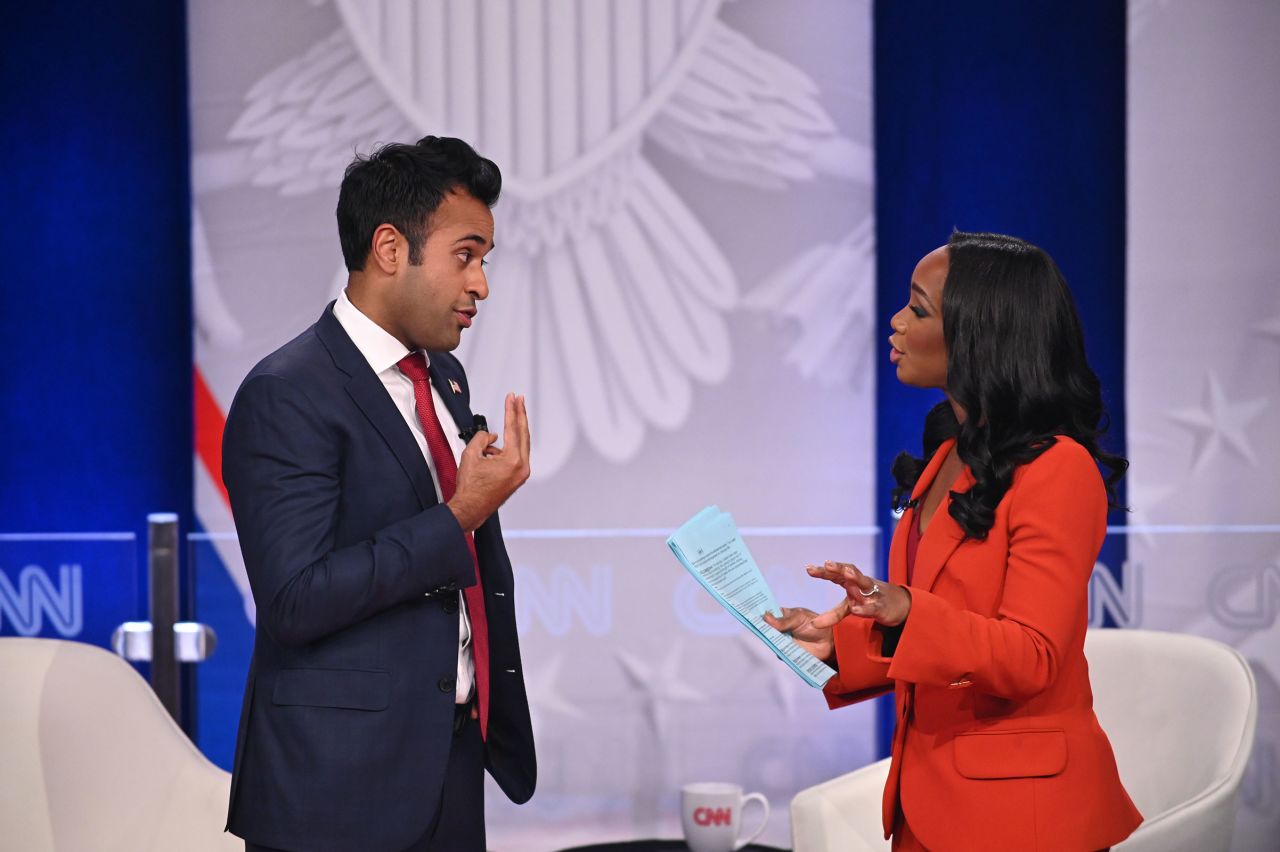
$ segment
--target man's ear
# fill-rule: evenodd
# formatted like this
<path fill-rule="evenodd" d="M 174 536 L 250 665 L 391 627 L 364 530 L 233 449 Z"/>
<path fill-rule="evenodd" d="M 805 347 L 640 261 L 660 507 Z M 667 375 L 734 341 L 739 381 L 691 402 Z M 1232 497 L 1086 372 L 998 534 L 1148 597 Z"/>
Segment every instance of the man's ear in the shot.
<path fill-rule="evenodd" d="M 394 226 L 384 223 L 375 230 L 371 243 L 370 259 L 383 274 L 394 275 L 402 267 L 408 263 L 408 247 L 407 240 Z"/>

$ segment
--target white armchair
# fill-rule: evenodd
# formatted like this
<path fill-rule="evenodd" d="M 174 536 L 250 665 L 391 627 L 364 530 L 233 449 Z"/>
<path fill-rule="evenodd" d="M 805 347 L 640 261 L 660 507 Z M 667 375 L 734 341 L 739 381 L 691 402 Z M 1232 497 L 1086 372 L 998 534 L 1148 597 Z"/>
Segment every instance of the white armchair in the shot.
<path fill-rule="evenodd" d="M 1085 647 L 1095 694 L 1095 712 L 1112 743 L 1123 783 L 1146 820 L 1134 834 L 1116 847 L 1117 852 L 1225 852 L 1230 848 L 1241 785 L 1257 727 L 1257 686 L 1249 665 L 1237 651 L 1217 641 L 1189 635 L 1137 630 L 1095 630 L 1090 632 Z"/>
<path fill-rule="evenodd" d="M 1230 848 L 1240 789 L 1257 725 L 1257 691 L 1253 674 L 1241 654 L 1220 642 L 1189 635 L 1137 630 L 1090 630 L 1085 645 L 1098 717 L 1113 746 L 1122 780 L 1146 820 L 1117 850 L 1121 852 L 1223 852 Z M 885 760 L 800 792 L 791 803 L 794 852 L 888 850 L 889 844 L 881 838 L 880 803 L 889 763 Z"/>
<path fill-rule="evenodd" d="M 243 850 L 243 841 L 223 831 L 231 776 L 209 762 L 174 723 L 147 684 L 126 662 L 107 651 L 86 644 L 46 639 L 0 638 L 0 825 L 0 847 L 27 852 L 97 852 L 101 850 L 216 852 Z"/>
<path fill-rule="evenodd" d="M 890 842 L 884 839 L 881 814 L 883 789 L 888 776 L 890 761 L 886 758 L 853 772 L 803 790 L 793 798 L 791 805 L 792 841 L 794 852 L 880 852 L 891 849 Z"/>

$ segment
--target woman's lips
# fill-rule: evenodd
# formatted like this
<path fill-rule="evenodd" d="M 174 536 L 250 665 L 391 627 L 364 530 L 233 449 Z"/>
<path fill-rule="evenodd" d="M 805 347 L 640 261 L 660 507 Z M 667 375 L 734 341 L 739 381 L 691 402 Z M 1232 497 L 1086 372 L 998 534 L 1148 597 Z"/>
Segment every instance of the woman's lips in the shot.
<path fill-rule="evenodd" d="M 895 348 L 891 347 L 890 358 L 891 363 L 896 365 L 904 356 L 905 354 Z"/>

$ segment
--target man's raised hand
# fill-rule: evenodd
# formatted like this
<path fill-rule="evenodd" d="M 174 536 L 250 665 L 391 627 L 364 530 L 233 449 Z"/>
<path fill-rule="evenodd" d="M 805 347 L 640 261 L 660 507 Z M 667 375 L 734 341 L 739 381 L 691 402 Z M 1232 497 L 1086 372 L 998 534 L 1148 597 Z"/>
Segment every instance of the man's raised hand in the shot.
<path fill-rule="evenodd" d="M 472 532 L 482 524 L 530 477 L 530 434 L 524 396 L 508 394 L 505 401 L 505 421 L 502 447 L 496 446 L 497 435 L 489 432 L 478 432 L 468 444 L 462 455 L 459 466 L 455 494 L 448 504 L 465 532 Z"/>

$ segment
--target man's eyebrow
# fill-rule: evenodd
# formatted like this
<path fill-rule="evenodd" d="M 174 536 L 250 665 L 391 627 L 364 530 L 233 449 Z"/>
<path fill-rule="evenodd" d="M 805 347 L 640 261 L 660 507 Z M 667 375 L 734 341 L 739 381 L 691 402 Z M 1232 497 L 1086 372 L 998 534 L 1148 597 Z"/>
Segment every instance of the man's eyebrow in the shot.
<path fill-rule="evenodd" d="M 911 284 L 911 290 L 915 292 L 928 303 L 930 307 L 936 307 L 923 288 L 917 283 L 913 281 Z"/>
<path fill-rule="evenodd" d="M 485 246 L 489 245 L 488 240 L 482 235 L 475 233 L 458 238 L 455 242 L 455 245 L 465 242 L 472 242 L 481 246 Z"/>

